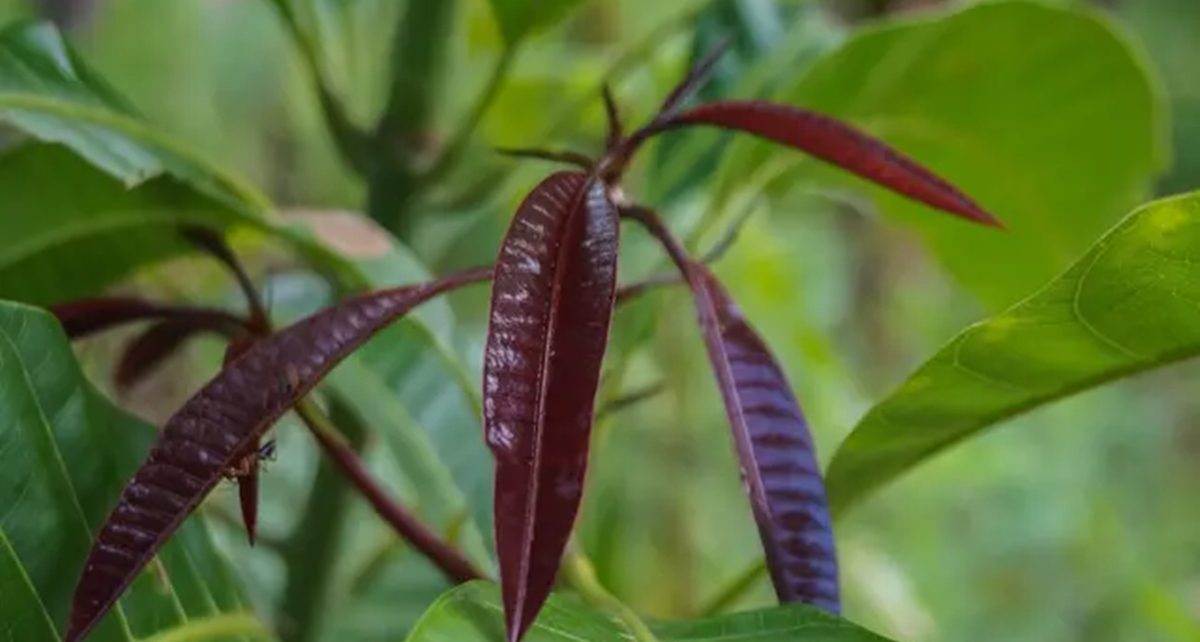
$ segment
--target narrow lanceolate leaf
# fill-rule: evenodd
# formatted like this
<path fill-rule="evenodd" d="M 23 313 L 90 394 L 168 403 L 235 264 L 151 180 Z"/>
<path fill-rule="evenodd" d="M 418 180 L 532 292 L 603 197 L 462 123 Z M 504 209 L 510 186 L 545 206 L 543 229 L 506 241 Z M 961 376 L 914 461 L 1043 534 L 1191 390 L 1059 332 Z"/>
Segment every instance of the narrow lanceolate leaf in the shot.
<path fill-rule="evenodd" d="M 667 129 L 689 125 L 708 125 L 751 133 L 766 139 L 796 148 L 905 196 L 930 206 L 986 225 L 1001 226 L 1000 222 L 953 186 L 913 160 L 880 141 L 834 118 L 807 110 L 760 101 L 719 101 L 696 107 L 667 120 L 655 129 Z"/>
<path fill-rule="evenodd" d="M 702 332 L 727 411 L 745 484 L 759 529 L 774 587 L 781 602 L 807 603 L 837 614 L 840 610 L 837 560 L 826 493 L 808 426 L 784 374 L 773 355 L 714 276 L 702 265 L 693 262 L 687 266 L 687 279 L 693 291 Z"/>
<path fill-rule="evenodd" d="M 315 314 L 258 343 L 228 365 L 168 420 L 142 466 L 124 489 L 115 509 L 107 518 L 94 543 L 77 586 L 65 642 L 79 641 L 109 608 L 170 535 L 230 468 L 282 414 L 320 381 L 329 370 L 386 325 L 419 304 L 450 289 L 488 278 L 488 270 L 471 270 L 427 284 L 392 289 L 352 298 Z"/>
<path fill-rule="evenodd" d="M 560 172 L 540 183 L 521 205 L 509 229 L 496 264 L 484 370 L 484 421 L 487 441 L 496 458 L 495 530 L 509 641 L 518 640 L 528 628 L 549 594 L 581 500 L 596 391 L 614 303 L 618 230 L 618 217 L 601 183 L 581 173 Z"/>
<path fill-rule="evenodd" d="M 67 336 L 73 339 L 84 337 L 132 322 L 154 319 L 188 319 L 190 323 L 217 331 L 235 332 L 244 326 L 243 320 L 219 310 L 199 307 L 160 304 L 135 297 L 97 297 L 74 300 L 53 305 L 48 308 L 62 325 Z"/>

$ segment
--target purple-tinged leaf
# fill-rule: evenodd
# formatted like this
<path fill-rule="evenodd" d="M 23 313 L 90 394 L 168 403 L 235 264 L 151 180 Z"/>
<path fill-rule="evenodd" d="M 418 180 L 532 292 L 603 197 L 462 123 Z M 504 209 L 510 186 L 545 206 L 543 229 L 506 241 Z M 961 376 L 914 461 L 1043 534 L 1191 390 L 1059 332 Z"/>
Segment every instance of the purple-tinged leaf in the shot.
<path fill-rule="evenodd" d="M 905 196 L 933 207 L 985 225 L 1002 227 L 999 221 L 946 181 L 881 141 L 832 117 L 799 108 L 760 101 L 720 101 L 702 105 L 674 116 L 652 127 L 655 132 L 690 125 L 708 125 L 747 132 L 800 150 Z"/>
<path fill-rule="evenodd" d="M 123 491 L 117 505 L 100 530 L 87 559 L 74 596 L 68 631 L 63 642 L 77 642 L 96 624 L 165 541 L 173 533 L 236 460 L 256 444 L 264 432 L 299 399 L 309 392 L 332 368 L 379 331 L 417 305 L 454 288 L 488 279 L 491 270 L 475 269 L 424 284 L 391 289 L 351 298 L 314 314 L 257 343 L 221 371 L 168 420 L 146 460 Z"/>
<path fill-rule="evenodd" d="M 519 640 L 535 618 L 552 586 L 579 507 L 585 474 L 596 393 L 614 302 L 619 222 L 601 182 L 582 173 L 562 172 L 548 177 L 525 198 L 510 226 L 496 263 L 484 369 L 484 422 L 487 441 L 496 459 L 495 532 L 509 642 Z"/>
<path fill-rule="evenodd" d="M 840 610 L 837 560 L 826 493 L 808 426 L 782 370 L 771 353 L 718 281 L 703 265 L 693 262 L 687 266 L 687 280 L 693 291 L 702 332 L 727 411 L 746 489 L 755 515 L 774 587 L 781 602 L 807 603 L 837 614 Z"/>
<path fill-rule="evenodd" d="M 248 450 L 235 461 L 231 475 L 235 478 L 238 485 L 240 510 L 249 545 L 254 546 L 256 542 L 256 536 L 259 496 L 259 483 L 261 438 L 253 442 Z M 223 368 L 227 366 L 250 349 L 257 339 L 252 336 L 234 337 L 227 346 L 223 360 Z M 265 324 L 266 318 L 258 314 L 257 297 L 252 287 L 246 294 L 250 297 L 255 310 L 253 314 L 257 322 Z M 234 268 L 240 272 L 240 266 Z"/>

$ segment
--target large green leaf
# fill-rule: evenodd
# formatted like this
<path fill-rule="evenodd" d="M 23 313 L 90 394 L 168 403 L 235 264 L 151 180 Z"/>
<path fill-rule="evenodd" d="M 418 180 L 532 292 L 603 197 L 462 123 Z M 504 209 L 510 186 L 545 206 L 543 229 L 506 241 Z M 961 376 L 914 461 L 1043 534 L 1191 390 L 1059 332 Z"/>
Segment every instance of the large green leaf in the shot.
<path fill-rule="evenodd" d="M 1056 274 L 1121 215 L 1143 199 L 1150 180 L 1166 164 L 1166 119 L 1158 89 L 1140 55 L 1103 17 L 1087 9 L 1057 7 L 1021 0 L 985 3 L 923 18 L 895 20 L 863 31 L 817 63 L 779 100 L 839 116 L 873 133 L 951 180 L 1006 223 L 1006 232 L 973 227 L 878 190 L 870 192 L 883 210 L 918 229 L 950 271 L 992 305 L 1006 305 Z M 798 155 L 770 152 L 761 142 L 744 140 L 731 153 L 724 168 L 723 184 L 735 190 L 746 184 L 750 167 L 770 174 L 792 168 Z M 804 169 L 814 169 L 814 163 L 799 161 Z M 779 181 L 790 190 L 794 180 Z"/>
<path fill-rule="evenodd" d="M 1071 268 L 1040 291 L 1001 314 L 968 328 L 917 370 L 899 389 L 869 411 L 836 453 L 828 474 L 829 496 L 836 511 L 842 511 L 879 486 L 932 455 L 999 422 L 1049 402 L 1123 376 L 1167 365 L 1200 353 L 1200 192 L 1146 204 L 1105 236 Z"/>
<path fill-rule="evenodd" d="M 663 641 L 722 642 L 887 642 L 884 638 L 844 620 L 808 606 L 790 605 L 692 621 L 664 623 L 653 627 L 655 635 Z M 431 606 L 407 638 L 407 642 L 497 642 L 504 639 L 503 609 L 498 589 L 491 583 L 475 582 L 452 589 Z M 634 639 L 619 622 L 564 597 L 552 596 L 524 639 L 530 642 L 627 642 Z"/>
<path fill-rule="evenodd" d="M 144 124 L 130 107 L 89 70 L 51 26 L 31 23 L 0 30 L 0 123 L 20 133 L 22 140 L 0 153 L 0 191 L 5 197 L 0 220 L 0 296 L 40 304 L 90 294 L 146 264 L 187 250 L 179 241 L 174 226 L 181 222 L 201 223 L 222 229 L 239 224 L 263 230 L 285 239 L 319 265 L 355 286 L 361 284 L 342 262 L 321 247 L 276 226 L 266 217 L 268 206 L 263 198 L 202 160 L 182 150 Z"/>
<path fill-rule="evenodd" d="M 513 46 L 526 37 L 554 24 L 582 2 L 580 0 L 490 0 L 491 5 L 502 35 L 509 46 Z"/>
<path fill-rule="evenodd" d="M 115 409 L 88 385 L 56 320 L 45 312 L 18 304 L 0 302 L 0 570 L 4 599 L 0 601 L 0 630 L 13 629 L 8 639 L 36 642 L 57 640 L 50 623 L 61 628 L 67 616 L 74 587 L 91 544 L 91 533 L 109 513 L 126 481 L 146 451 L 155 431 Z M 247 636 L 266 637 L 261 626 L 248 617 L 223 559 L 214 551 L 203 521 L 190 519 L 89 639 L 94 642 L 125 641 L 179 628 L 216 625 L 213 640 L 245 640 Z"/>

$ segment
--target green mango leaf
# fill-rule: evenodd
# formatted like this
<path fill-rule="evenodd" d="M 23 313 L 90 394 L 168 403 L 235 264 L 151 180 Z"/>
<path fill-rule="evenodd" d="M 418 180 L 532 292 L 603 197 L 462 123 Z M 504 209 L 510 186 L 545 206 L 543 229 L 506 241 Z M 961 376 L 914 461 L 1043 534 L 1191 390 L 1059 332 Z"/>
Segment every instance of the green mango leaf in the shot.
<path fill-rule="evenodd" d="M 572 10 L 581 4 L 581 0 L 490 0 L 494 15 L 507 46 L 512 47 L 526 37 L 555 24 Z"/>
<path fill-rule="evenodd" d="M 908 154 L 957 185 L 1005 223 L 1005 232 L 971 226 L 872 187 L 869 192 L 880 209 L 918 230 L 949 271 L 991 306 L 1005 306 L 1056 274 L 1124 213 L 1144 199 L 1151 180 L 1167 164 L 1167 120 L 1158 86 L 1140 52 L 1097 12 L 1082 8 L 1061 8 L 1024 0 L 985 3 L 917 19 L 898 19 L 865 29 L 813 65 L 805 75 L 777 99 L 846 119 Z M 733 191 L 747 184 L 752 168 L 794 179 L 796 166 L 812 171 L 818 164 L 743 138 L 728 155 L 720 183 Z M 834 180 L 864 188 L 865 184 L 839 173 Z M 821 166 L 822 185 L 828 185 L 832 172 Z M 795 188 L 795 180 L 779 180 L 785 189 Z"/>
<path fill-rule="evenodd" d="M 1077 263 L 1043 289 L 1004 312 L 966 329 L 920 368 L 893 393 L 870 410 L 836 452 L 827 477 L 830 500 L 835 512 L 842 512 L 875 489 L 934 454 L 993 425 L 1047 403 L 1118 378 L 1171 364 L 1200 353 L 1200 196 L 1199 192 L 1146 204 L 1093 246 Z"/>
<path fill-rule="evenodd" d="M 117 410 L 88 385 L 56 320 L 49 313 L 19 304 L 0 302 L 0 586 L 4 599 L 0 600 L 0 630 L 8 639 L 36 642 L 56 641 L 69 612 L 74 586 L 91 544 L 91 535 L 114 505 L 125 482 L 143 458 L 154 435 L 153 429 Z M 248 615 L 225 561 L 215 552 L 203 520 L 192 518 L 182 528 L 90 638 L 88 642 L 129 641 L 168 631 L 179 632 L 179 640 L 191 639 L 182 630 L 209 630 L 209 640 L 270 639 L 264 628 Z"/>
<path fill-rule="evenodd" d="M 845 620 L 808 606 L 789 605 L 691 621 L 665 623 L 653 626 L 655 635 L 662 641 L 721 642 L 888 642 L 884 638 Z M 488 582 L 472 582 L 452 589 L 432 605 L 410 633 L 407 642 L 498 642 L 504 640 L 503 609 L 498 588 Z M 627 642 L 633 638 L 621 623 L 572 599 L 554 595 L 549 600 L 524 639 L 528 642 Z"/>
<path fill-rule="evenodd" d="M 344 262 L 323 248 L 276 226 L 267 216 L 269 205 L 254 190 L 231 179 L 211 165 L 181 149 L 143 123 L 130 106 L 85 66 L 52 26 L 36 23 L 23 23 L 0 31 L 0 123 L 21 134 L 21 141 L 0 152 L 0 191 L 5 197 L 5 210 L 0 219 L 0 297 L 42 304 L 92 294 L 140 267 L 191 249 L 177 238 L 176 225 L 187 222 L 225 229 L 236 224 L 258 229 L 287 241 L 317 265 L 353 286 L 362 283 Z"/>

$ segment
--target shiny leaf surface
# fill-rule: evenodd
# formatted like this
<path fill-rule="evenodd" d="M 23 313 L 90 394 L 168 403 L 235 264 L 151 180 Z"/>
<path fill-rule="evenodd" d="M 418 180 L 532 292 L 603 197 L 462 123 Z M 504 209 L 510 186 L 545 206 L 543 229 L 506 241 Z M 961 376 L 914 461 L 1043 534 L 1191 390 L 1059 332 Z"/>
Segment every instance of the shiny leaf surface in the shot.
<path fill-rule="evenodd" d="M 509 641 L 521 638 L 551 590 L 582 494 L 600 368 L 607 342 L 615 295 L 618 219 L 602 184 L 580 173 L 559 172 L 540 183 L 521 204 L 502 245 L 496 265 L 484 369 L 484 420 L 486 439 L 496 458 L 495 529 Z"/>
<path fill-rule="evenodd" d="M 98 621 L 155 553 L 228 469 L 293 403 L 307 393 L 335 365 L 379 330 L 418 304 L 449 289 L 485 278 L 488 272 L 477 269 L 424 285 L 404 287 L 352 298 L 301 321 L 252 346 L 200 390 L 165 425 L 144 464 L 126 486 L 117 505 L 98 534 L 76 590 L 67 642 L 80 639 Z"/>
<path fill-rule="evenodd" d="M 751 133 L 775 142 L 793 147 L 903 195 L 936 208 L 979 223 L 998 227 L 999 222 L 953 186 L 916 162 L 877 139 L 831 117 L 803 109 L 760 101 L 722 101 L 702 105 L 669 119 L 664 126 L 708 125 Z"/>

